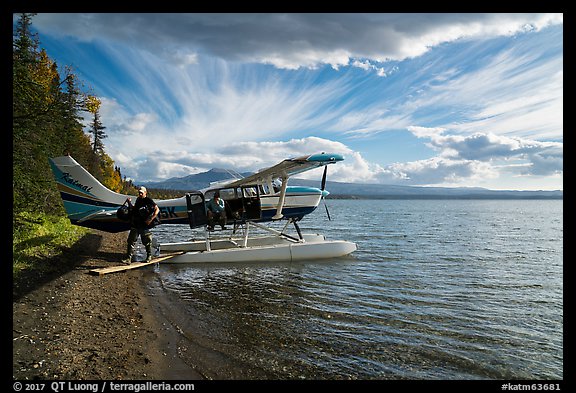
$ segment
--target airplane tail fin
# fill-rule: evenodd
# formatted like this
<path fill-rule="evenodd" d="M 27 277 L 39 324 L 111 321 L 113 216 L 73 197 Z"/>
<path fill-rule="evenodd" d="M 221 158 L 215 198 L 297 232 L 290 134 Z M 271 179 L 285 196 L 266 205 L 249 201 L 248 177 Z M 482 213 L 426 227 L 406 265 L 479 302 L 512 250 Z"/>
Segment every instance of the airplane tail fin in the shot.
<path fill-rule="evenodd" d="M 128 195 L 119 194 L 105 187 L 84 168 L 70 156 L 61 156 L 63 157 L 50 158 L 50 165 L 56 180 L 65 209 L 72 224 L 80 225 L 100 229 L 107 230 L 106 226 L 110 221 L 111 216 L 115 215 L 117 209 L 125 202 Z M 99 218 L 107 218 L 100 222 Z"/>

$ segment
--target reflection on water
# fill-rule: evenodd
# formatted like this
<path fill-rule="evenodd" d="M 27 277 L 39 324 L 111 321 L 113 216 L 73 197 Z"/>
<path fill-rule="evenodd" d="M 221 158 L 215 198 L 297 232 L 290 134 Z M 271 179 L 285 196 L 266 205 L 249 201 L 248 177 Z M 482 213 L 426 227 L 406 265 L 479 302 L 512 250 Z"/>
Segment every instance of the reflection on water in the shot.
<path fill-rule="evenodd" d="M 222 364 L 236 364 L 241 371 L 229 378 L 338 379 L 561 379 L 563 375 L 562 201 L 334 201 L 329 202 L 334 221 L 328 222 L 319 210 L 301 224 L 306 232 L 323 232 L 330 238 L 344 238 L 356 242 L 359 248 L 351 257 L 324 261 L 267 264 L 161 265 L 150 279 L 150 287 L 166 299 L 168 316 L 181 330 L 188 344 L 182 355 L 188 362 L 199 362 L 194 352 L 210 348 Z M 167 226 L 157 236 L 174 241 L 179 232 Z"/>

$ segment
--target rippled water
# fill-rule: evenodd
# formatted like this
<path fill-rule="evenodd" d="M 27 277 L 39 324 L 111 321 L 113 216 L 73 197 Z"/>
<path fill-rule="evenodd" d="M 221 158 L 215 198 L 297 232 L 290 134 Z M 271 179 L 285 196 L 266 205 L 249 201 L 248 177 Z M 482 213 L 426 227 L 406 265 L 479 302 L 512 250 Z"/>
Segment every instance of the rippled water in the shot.
<path fill-rule="evenodd" d="M 188 346 L 181 351 L 186 362 L 199 362 L 199 351 L 212 350 L 218 364 L 240 370 L 229 374 L 230 378 L 328 379 L 563 379 L 563 202 L 530 200 L 480 201 L 447 200 L 416 201 L 412 200 L 372 201 L 328 200 L 332 221 L 328 221 L 322 207 L 300 223 L 304 232 L 320 232 L 332 239 L 346 239 L 357 243 L 359 249 L 349 257 L 318 262 L 197 265 L 161 265 L 149 273 L 150 287 L 165 298 L 167 315 L 180 330 Z M 154 231 L 160 241 L 184 240 L 191 236 L 188 227 L 160 226 Z"/>

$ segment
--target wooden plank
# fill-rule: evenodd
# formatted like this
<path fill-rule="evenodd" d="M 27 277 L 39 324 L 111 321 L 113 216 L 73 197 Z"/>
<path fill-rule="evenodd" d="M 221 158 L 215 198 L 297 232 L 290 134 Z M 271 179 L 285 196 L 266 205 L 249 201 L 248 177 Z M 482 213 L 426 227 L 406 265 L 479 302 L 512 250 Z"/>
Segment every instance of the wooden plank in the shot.
<path fill-rule="evenodd" d="M 156 258 L 149 262 L 134 262 L 128 265 L 122 265 L 103 268 L 94 269 L 89 271 L 90 274 L 97 275 L 101 276 L 110 273 L 112 273 L 134 269 L 154 264 L 166 260 L 175 256 L 182 254 L 186 252 L 173 253 L 175 254 L 166 255 L 162 257 Z"/>

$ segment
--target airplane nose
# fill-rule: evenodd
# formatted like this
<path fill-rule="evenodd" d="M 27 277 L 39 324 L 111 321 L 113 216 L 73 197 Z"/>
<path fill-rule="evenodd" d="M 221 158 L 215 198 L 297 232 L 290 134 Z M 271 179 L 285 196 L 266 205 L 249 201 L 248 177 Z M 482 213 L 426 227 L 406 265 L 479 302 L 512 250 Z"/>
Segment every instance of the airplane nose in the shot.
<path fill-rule="evenodd" d="M 322 197 L 324 198 L 326 197 L 331 193 L 326 190 L 322 190 Z"/>

